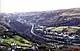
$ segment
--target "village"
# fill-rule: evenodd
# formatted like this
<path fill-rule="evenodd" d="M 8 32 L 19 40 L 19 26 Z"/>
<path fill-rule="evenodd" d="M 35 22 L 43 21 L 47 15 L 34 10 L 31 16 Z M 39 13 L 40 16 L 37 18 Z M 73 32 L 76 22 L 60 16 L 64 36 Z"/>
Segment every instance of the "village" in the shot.
<path fill-rule="evenodd" d="M 75 49 L 80 50 L 80 48 L 79 48 L 80 45 L 77 40 L 77 44 L 75 43 L 76 42 L 76 39 L 78 40 L 79 39 L 80 40 L 78 35 L 75 35 L 75 31 L 73 31 L 73 29 L 71 27 L 63 28 L 63 30 L 62 31 L 52 31 L 51 29 L 47 28 L 46 29 L 36 28 L 36 31 L 40 31 L 41 32 L 42 31 L 44 33 L 44 37 L 52 39 L 52 40 L 57 40 L 52 44 L 47 43 L 47 44 L 42 44 L 41 45 L 37 43 L 31 43 L 30 46 L 27 47 L 27 46 L 24 48 L 21 46 L 16 44 L 15 41 L 12 42 L 10 44 L 9 43 L 7 43 L 5 41 L 6 38 L 9 38 L 9 37 L 12 38 L 14 34 L 13 32 L 8 32 L 8 34 L 2 34 L 0 33 L 0 51 L 56 51 L 60 49 L 60 50 L 75 50 Z M 78 47 L 78 49 L 77 48 L 74 48 L 74 46 Z M 72 49 L 69 49 L 69 48 L 72 48 Z M 22 41 L 24 43 L 24 42 Z M 56 42 L 58 42 L 56 43 Z M 10 33 L 10 34 L 9 34 Z M 12 40 L 11 40 L 12 41 Z M 7 41 L 8 42 L 8 41 Z M 28 43 L 29 44 L 29 43 Z M 77 45 L 77 46 L 76 45 Z"/>

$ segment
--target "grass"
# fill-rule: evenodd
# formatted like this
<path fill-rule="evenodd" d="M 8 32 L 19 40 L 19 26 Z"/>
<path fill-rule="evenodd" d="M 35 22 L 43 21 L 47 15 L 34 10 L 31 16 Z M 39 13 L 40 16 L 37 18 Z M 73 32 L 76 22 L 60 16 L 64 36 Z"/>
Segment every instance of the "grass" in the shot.
<path fill-rule="evenodd" d="M 15 35 L 11 38 L 9 37 L 5 38 L 1 38 L 0 36 L 0 40 L 4 40 L 5 43 L 11 44 L 13 42 L 20 46 L 24 46 L 28 47 L 31 46 L 31 42 L 30 42 L 27 40 L 17 35 Z M 21 41 L 22 41 L 22 42 L 21 43 Z"/>
<path fill-rule="evenodd" d="M 64 27 L 65 28 L 68 28 L 68 26 L 61 26 L 57 27 L 49 27 L 46 29 L 51 29 L 53 31 L 62 31 Z M 71 29 L 76 29 L 74 30 L 79 29 L 80 29 L 80 27 L 76 26 L 71 26 L 70 25 Z"/>

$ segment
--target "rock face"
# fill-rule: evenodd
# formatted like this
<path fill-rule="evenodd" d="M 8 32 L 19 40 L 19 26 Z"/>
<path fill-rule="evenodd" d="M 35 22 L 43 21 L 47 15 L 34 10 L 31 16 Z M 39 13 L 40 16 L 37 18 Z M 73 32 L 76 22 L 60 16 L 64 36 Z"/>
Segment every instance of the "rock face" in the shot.
<path fill-rule="evenodd" d="M 47 26 L 75 26 L 80 25 L 80 8 L 75 8 L 73 9 L 66 9 L 60 10 L 50 11 L 36 12 L 27 12 L 23 13 L 25 12 L 21 13 L 0 13 L 0 23 L 1 25 L 6 27 L 7 28 L 11 30 L 14 30 L 21 33 L 22 35 L 26 37 L 27 36 L 31 38 L 29 39 L 33 39 L 34 42 L 34 40 L 40 42 L 39 40 L 41 39 L 41 41 L 46 42 L 46 40 L 49 40 L 44 38 L 45 37 L 39 36 L 37 35 L 39 34 L 34 35 L 29 31 L 31 31 L 31 27 L 32 27 L 30 23 L 34 24 L 36 27 L 36 25 L 40 25 L 44 26 L 42 25 Z"/>

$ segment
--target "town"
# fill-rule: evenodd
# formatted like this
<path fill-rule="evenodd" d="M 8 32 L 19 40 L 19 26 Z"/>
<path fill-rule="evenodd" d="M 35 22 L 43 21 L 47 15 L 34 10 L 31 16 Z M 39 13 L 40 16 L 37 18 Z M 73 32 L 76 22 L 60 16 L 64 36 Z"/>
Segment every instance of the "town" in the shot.
<path fill-rule="evenodd" d="M 78 34 L 80 31 L 79 27 L 66 26 L 66 27 L 61 28 L 62 30 L 57 29 L 59 30 L 55 30 L 56 29 L 59 27 L 55 27 L 57 28 L 52 27 L 38 26 L 39 27 L 35 27 L 33 31 L 37 33 L 38 32 L 39 33 L 40 31 L 40 34 L 42 32 L 44 37 L 48 39 L 51 39 L 52 41 L 48 43 L 42 44 L 35 43 L 30 41 L 24 40 L 24 38 L 21 38 L 21 37 L 18 33 L 10 31 L 5 31 L 4 28 L 0 29 L 1 30 L 0 33 L 0 51 L 54 51 L 55 50 L 56 51 L 60 49 L 63 50 L 67 50 L 65 49 L 70 50 L 75 50 L 75 49 L 80 50 L 80 49 L 77 49 L 79 48 L 80 45 L 79 41 L 80 41 L 79 37 L 80 39 L 80 36 Z M 74 46 L 79 47 L 78 48 L 73 48 L 76 47 Z M 55 31 L 51 31 L 54 29 Z M 41 36 L 42 34 L 39 35 Z M 68 49 L 71 48 L 73 49 Z"/>

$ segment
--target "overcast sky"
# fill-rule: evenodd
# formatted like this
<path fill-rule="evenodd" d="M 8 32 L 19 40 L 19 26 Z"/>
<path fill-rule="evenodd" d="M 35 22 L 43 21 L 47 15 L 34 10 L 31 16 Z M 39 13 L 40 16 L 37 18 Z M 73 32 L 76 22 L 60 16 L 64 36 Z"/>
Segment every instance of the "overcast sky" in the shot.
<path fill-rule="evenodd" d="M 1 0 L 1 12 L 24 12 L 37 11 L 44 11 L 53 10 L 62 9 L 75 8 L 80 8 L 80 0 Z"/>

